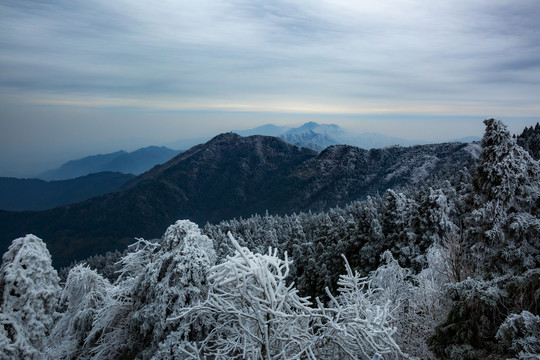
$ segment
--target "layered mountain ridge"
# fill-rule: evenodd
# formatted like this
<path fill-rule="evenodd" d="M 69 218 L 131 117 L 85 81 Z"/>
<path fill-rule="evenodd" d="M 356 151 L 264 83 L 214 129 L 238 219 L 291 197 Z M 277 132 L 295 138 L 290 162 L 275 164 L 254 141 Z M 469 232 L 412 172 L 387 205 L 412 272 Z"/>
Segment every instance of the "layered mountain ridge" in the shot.
<path fill-rule="evenodd" d="M 122 150 L 113 153 L 88 156 L 81 159 L 69 161 L 56 169 L 50 170 L 38 176 L 39 178 L 47 180 L 63 180 L 75 178 L 98 172 L 120 172 L 126 174 L 131 174 L 138 175 L 148 170 L 157 164 L 165 163 L 180 152 L 164 147 L 150 146 L 131 152 L 127 152 Z"/>
<path fill-rule="evenodd" d="M 135 177 L 134 175 L 115 172 L 99 172 L 68 180 L 47 181 L 36 179 L 0 178 L 0 209 L 12 211 L 22 211 L 27 210 L 36 211 L 50 209 L 59 206 L 86 200 L 93 197 L 109 193 L 117 190 L 128 181 Z"/>
<path fill-rule="evenodd" d="M 0 251 L 4 251 L 12 239 L 32 232 L 45 240 L 58 266 L 63 266 L 74 260 L 98 253 L 118 249 L 132 242 L 134 237 L 154 238 L 160 236 L 168 225 L 179 219 L 189 219 L 200 224 L 265 212 L 280 214 L 310 210 L 317 211 L 344 204 L 387 189 L 413 184 L 431 175 L 461 167 L 474 157 L 476 144 L 441 144 L 368 150 L 346 145 L 331 146 L 320 153 L 306 148 L 299 147 L 274 137 L 260 136 L 242 137 L 233 133 L 225 133 L 176 156 L 168 162 L 154 168 L 130 181 L 118 192 L 101 196 L 79 203 L 40 212 L 0 212 L 0 225 L 3 231 L 0 237 Z"/>

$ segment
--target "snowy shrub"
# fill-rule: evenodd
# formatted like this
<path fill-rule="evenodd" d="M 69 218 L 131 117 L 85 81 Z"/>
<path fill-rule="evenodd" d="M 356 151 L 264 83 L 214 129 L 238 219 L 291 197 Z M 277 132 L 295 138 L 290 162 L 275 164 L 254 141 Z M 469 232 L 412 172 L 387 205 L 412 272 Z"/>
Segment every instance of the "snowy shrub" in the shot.
<path fill-rule="evenodd" d="M 314 318 L 313 310 L 307 300 L 298 296 L 295 288 L 291 285 L 285 285 L 289 267 L 289 259 L 282 260 L 277 257 L 277 251 L 269 251 L 267 255 L 255 254 L 239 245 L 231 235 L 230 240 L 236 250 L 235 254 L 224 262 L 211 268 L 208 277 L 210 287 L 207 300 L 199 305 L 185 309 L 175 320 L 191 317 L 192 321 L 202 316 L 213 319 L 208 336 L 198 345 L 199 353 L 191 353 L 189 358 L 197 359 L 199 355 L 217 359 L 286 359 L 315 358 L 313 348 L 317 339 L 313 333 L 314 328 L 312 322 Z M 192 344 L 192 350 L 197 348 Z"/>
<path fill-rule="evenodd" d="M 496 337 L 498 340 L 502 341 L 505 346 L 519 356 L 519 359 L 538 359 L 540 352 L 540 316 L 534 315 L 527 311 L 523 311 L 519 314 L 513 314 L 509 315 L 499 328 Z"/>
<path fill-rule="evenodd" d="M 445 290 L 446 278 L 437 270 L 442 261 L 438 246 L 434 245 L 427 252 L 428 267 L 415 276 L 408 268 L 402 268 L 388 250 L 381 257 L 386 262 L 368 276 L 372 286 L 379 289 L 375 302 L 381 305 L 387 301 L 391 301 L 391 324 L 397 328 L 393 337 L 402 351 L 410 355 L 425 359 L 435 358 L 426 344 L 428 338 L 432 336 L 437 323 L 445 319 L 448 309 L 448 303 Z"/>
<path fill-rule="evenodd" d="M 335 297 L 329 293 L 331 300 L 329 307 L 325 307 L 319 302 L 319 308 L 324 318 L 322 325 L 322 341 L 324 345 L 321 350 L 323 358 L 358 359 L 370 359 L 381 353 L 388 358 L 398 359 L 404 355 L 393 338 L 397 328 L 391 325 L 392 319 L 390 315 L 393 306 L 391 300 L 386 300 L 383 304 L 379 304 L 381 299 L 379 295 L 380 289 L 374 289 L 367 278 L 359 276 L 358 272 L 353 272 L 346 261 L 346 274 L 340 276 L 339 285 L 339 295 Z"/>
<path fill-rule="evenodd" d="M 3 257 L 3 261 L 0 271 L 0 288 L 2 292 L 0 302 L 1 315 L 0 320 L 0 342 L 9 344 L 2 350 L 14 357 L 21 356 L 25 358 L 43 358 L 42 353 L 48 333 L 53 324 L 53 314 L 60 295 L 59 279 L 56 270 L 52 267 L 50 254 L 42 240 L 32 234 L 13 241 L 8 250 Z"/>
<path fill-rule="evenodd" d="M 48 355 L 55 359 L 82 359 L 89 358 L 91 348 L 96 345 L 94 339 L 88 336 L 93 329 L 95 317 L 99 310 L 108 305 L 112 285 L 97 272 L 84 265 L 78 265 L 70 270 L 62 293 L 61 304 L 65 309 L 49 336 L 47 350 Z"/>

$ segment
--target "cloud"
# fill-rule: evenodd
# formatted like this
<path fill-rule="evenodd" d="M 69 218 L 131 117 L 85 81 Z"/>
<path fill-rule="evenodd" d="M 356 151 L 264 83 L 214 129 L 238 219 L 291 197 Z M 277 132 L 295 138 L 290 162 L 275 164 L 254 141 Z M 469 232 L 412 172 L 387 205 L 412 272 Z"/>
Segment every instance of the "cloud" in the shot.
<path fill-rule="evenodd" d="M 438 2 L 412 1 L 394 1 L 372 4 L 368 2 L 325 1 L 162 1 L 159 5 L 149 1 L 120 1 L 115 2 L 93 1 L 58 1 L 51 4 L 10 2 L 2 4 L 2 54 L 0 63 L 5 70 L 0 79 L 0 86 L 14 91 L 21 90 L 69 95 L 75 93 L 84 94 L 145 97 L 151 94 L 158 96 L 199 97 L 211 102 L 212 97 L 239 100 L 247 96 L 262 99 L 282 94 L 285 100 L 293 96 L 310 97 L 318 101 L 324 98 L 330 103 L 347 98 L 363 97 L 383 99 L 390 103 L 397 101 L 414 101 L 419 104 L 425 99 L 482 99 L 494 82 L 525 84 L 538 88 L 539 27 L 534 20 L 540 13 L 529 1 L 513 2 L 510 8 L 502 2 L 464 1 Z"/>
<path fill-rule="evenodd" d="M 343 115 L 392 114 L 406 119 L 417 114 L 483 116 L 510 116 L 537 117 L 540 112 L 540 7 L 536 0 L 470 0 L 432 1 L 410 0 L 368 1 L 332 0 L 165 0 L 158 2 L 147 0 L 79 0 L 31 1 L 5 0 L 0 3 L 0 92 L 22 118 L 26 107 L 34 105 L 69 114 L 67 109 L 80 108 L 80 119 L 92 119 L 83 109 L 99 109 L 100 116 L 109 117 L 120 124 L 116 128 L 128 127 L 135 111 L 175 111 L 248 112 L 266 122 L 268 113 Z M 2 121 L 11 134 L 4 134 L 1 138 L 24 132 L 4 113 Z M 186 126 L 196 127 L 201 122 L 193 121 Z"/>

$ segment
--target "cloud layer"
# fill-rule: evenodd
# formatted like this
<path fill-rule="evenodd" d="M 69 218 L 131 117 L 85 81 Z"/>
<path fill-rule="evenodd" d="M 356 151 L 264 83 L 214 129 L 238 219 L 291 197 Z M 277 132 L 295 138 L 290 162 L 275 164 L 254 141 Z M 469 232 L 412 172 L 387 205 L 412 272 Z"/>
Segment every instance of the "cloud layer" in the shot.
<path fill-rule="evenodd" d="M 5 104 L 2 116 L 3 127 L 16 136 L 19 130 L 12 119 L 23 116 L 25 106 L 51 106 L 58 110 L 67 107 L 100 108 L 117 111 L 116 121 L 121 121 L 120 109 L 145 109 L 149 111 L 237 111 L 309 114 L 430 114 L 436 116 L 461 116 L 538 117 L 540 108 L 540 5 L 537 0 L 468 0 L 435 1 L 405 0 L 373 1 L 324 0 L 199 0 L 195 1 L 165 0 L 158 2 L 146 0 L 74 0 L 36 1 L 4 0 L 0 5 L 0 105 Z M 7 109 L 18 104 L 17 117 Z"/>
<path fill-rule="evenodd" d="M 421 111 L 471 111 L 478 107 L 512 107 L 524 112 L 537 111 L 540 79 L 540 5 L 535 1 L 412 1 L 400 0 L 380 2 L 346 1 L 161 1 L 65 1 L 8 1 L 1 4 L 1 85 L 3 92 L 19 92 L 33 100 L 59 102 L 130 106 L 143 99 L 142 106 L 191 108 L 230 106 L 277 109 L 289 107 L 328 104 L 329 110 L 342 106 L 345 111 L 370 111 L 370 103 L 375 110 L 411 108 Z"/>

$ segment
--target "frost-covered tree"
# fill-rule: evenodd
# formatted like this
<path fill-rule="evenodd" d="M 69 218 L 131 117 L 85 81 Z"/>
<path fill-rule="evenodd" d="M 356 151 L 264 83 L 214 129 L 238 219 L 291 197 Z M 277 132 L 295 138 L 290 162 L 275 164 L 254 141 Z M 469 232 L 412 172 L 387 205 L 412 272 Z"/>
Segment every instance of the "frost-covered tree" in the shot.
<path fill-rule="evenodd" d="M 44 348 L 47 336 L 53 324 L 53 314 L 60 295 L 59 277 L 52 266 L 51 256 L 44 242 L 33 234 L 13 240 L 8 250 L 3 256 L 3 261 L 0 270 L 0 323 L 0 357 L 18 359 L 39 359 L 44 358 Z"/>
<path fill-rule="evenodd" d="M 519 314 L 513 314 L 509 315 L 500 327 L 496 335 L 496 338 L 504 343 L 504 345 L 522 360 L 537 359 L 540 355 L 540 316 L 534 315 L 528 311 L 524 310 Z"/>
<path fill-rule="evenodd" d="M 387 246 L 384 240 L 384 236 L 381 223 L 381 215 L 382 205 L 375 199 L 369 196 L 362 204 L 360 210 L 358 224 L 358 242 L 351 244 L 351 248 L 347 254 L 353 267 L 361 268 L 366 272 L 373 270 L 378 266 L 380 254 L 386 250 Z"/>
<path fill-rule="evenodd" d="M 135 243 L 129 246 L 127 252 L 120 261 L 121 269 L 116 281 L 107 293 L 107 300 L 95 315 L 92 328 L 87 337 L 95 344 L 89 350 L 92 359 L 125 358 L 131 349 L 128 345 L 128 340 L 131 336 L 129 322 L 131 314 L 135 311 L 132 293 L 136 284 L 145 273 L 148 265 L 153 260 L 159 244 L 142 239 L 138 239 Z M 141 350 L 138 346 L 136 350 Z"/>
<path fill-rule="evenodd" d="M 206 338 L 188 351 L 183 347 L 179 349 L 184 351 L 183 357 L 196 359 L 206 357 L 217 359 L 299 359 L 308 358 L 315 359 L 314 348 L 317 339 L 313 332 L 313 311 L 307 299 L 299 297 L 293 286 L 285 284 L 288 275 L 289 261 L 285 254 L 285 260 L 279 259 L 275 250 L 265 255 L 253 253 L 246 248 L 241 247 L 230 234 L 230 240 L 236 250 L 235 254 L 224 262 L 211 268 L 208 277 L 210 287 L 207 300 L 197 306 L 184 309 L 175 320 L 182 320 L 190 316 L 193 322 L 202 317 L 212 318 L 211 329 Z"/>
<path fill-rule="evenodd" d="M 179 340 L 195 339 L 203 333 L 202 324 L 195 323 L 190 327 L 184 322 L 171 322 L 166 320 L 178 310 L 202 300 L 206 297 L 207 272 L 216 260 L 212 242 L 207 236 L 202 235 L 197 225 L 187 220 L 179 220 L 168 228 L 164 234 L 160 249 L 156 252 L 153 261 L 147 264 L 144 272 L 139 278 L 132 291 L 132 298 L 134 311 L 130 314 L 130 329 L 131 335 L 129 339 L 130 349 L 143 349 L 139 355 L 142 359 L 151 357 L 160 343 L 173 331 Z"/>
<path fill-rule="evenodd" d="M 378 269 L 368 275 L 372 286 L 378 289 L 376 303 L 381 305 L 388 301 L 391 303 L 390 324 L 396 327 L 396 331 L 393 337 L 403 352 L 422 359 L 431 359 L 435 357 L 427 347 L 427 339 L 432 335 L 437 324 L 445 318 L 449 305 L 447 299 L 445 288 L 447 281 L 439 269 L 443 262 L 439 246 L 435 243 L 428 251 L 426 255 L 428 266 L 417 274 L 413 274 L 410 269 L 401 267 L 388 250 L 381 256 L 384 261 Z"/>
<path fill-rule="evenodd" d="M 48 339 L 47 352 L 48 356 L 55 359 L 91 359 L 92 348 L 96 345 L 96 339 L 89 336 L 93 329 L 96 316 L 99 310 L 107 306 L 111 300 L 112 290 L 112 285 L 98 273 L 81 263 L 70 270 L 62 293 L 60 304 L 64 310 L 61 316 L 57 321 Z"/>
<path fill-rule="evenodd" d="M 212 242 L 207 236 L 201 234 L 196 224 L 186 220 L 181 220 L 170 226 L 159 243 L 139 239 L 121 260 L 122 265 L 118 279 L 109 290 L 107 300 L 95 315 L 92 328 L 87 337 L 87 342 L 92 341 L 95 345 L 89 351 L 93 359 L 126 358 L 148 359 L 154 356 L 165 360 L 174 343 L 198 337 L 203 330 L 202 325 L 196 323 L 189 325 L 182 321 L 170 322 L 166 319 L 178 310 L 205 298 L 206 290 L 206 273 L 215 260 L 215 255 Z"/>
<path fill-rule="evenodd" d="M 472 179 L 472 187 L 462 186 L 458 190 L 464 200 L 463 233 L 448 236 L 446 243 L 448 249 L 455 250 L 454 265 L 462 258 L 463 267 L 454 266 L 454 278 L 461 281 L 449 286 L 453 304 L 446 320 L 439 326 L 430 341 L 433 351 L 441 357 L 453 359 L 474 358 L 485 358 L 490 359 L 507 354 L 495 337 L 498 330 L 508 316 L 521 313 L 524 309 L 537 316 L 539 309 L 536 299 L 540 280 L 538 273 L 540 266 L 540 244 L 538 240 L 540 233 L 540 166 L 512 137 L 503 123 L 494 119 L 486 119 L 486 129 L 482 142 L 482 155 L 476 173 Z M 465 194 L 467 188 L 471 193 Z"/>
<path fill-rule="evenodd" d="M 523 132 L 517 138 L 517 143 L 531 154 L 531 156 L 537 160 L 540 160 L 540 123 L 538 123 L 533 127 L 525 128 Z"/>
<path fill-rule="evenodd" d="M 506 272 L 512 269 L 528 269 L 540 266 L 540 247 L 537 240 L 538 236 L 540 208 L 539 202 L 540 196 L 540 164 L 532 158 L 526 150 L 518 146 L 502 122 L 494 119 L 488 119 L 484 121 L 486 129 L 482 142 L 482 157 L 473 183 L 475 188 L 474 210 L 469 220 L 471 236 L 479 240 L 474 245 L 480 256 L 490 258 L 489 266 L 495 266 L 501 272 Z M 517 233 L 511 236 L 511 229 Z M 481 264 L 484 259 L 478 259 Z"/>
<path fill-rule="evenodd" d="M 409 198 L 403 193 L 398 193 L 390 189 L 384 195 L 383 217 L 381 222 L 385 245 L 383 251 L 390 249 L 400 262 L 407 266 L 412 265 L 414 259 L 420 255 L 429 245 L 424 244 L 420 247 L 417 241 L 417 236 L 412 225 L 412 220 L 416 217 L 417 209 L 417 205 L 415 201 Z"/>
<path fill-rule="evenodd" d="M 425 246 L 429 247 L 432 243 L 436 242 L 440 243 L 447 234 L 457 231 L 456 226 L 451 219 L 451 215 L 454 210 L 453 205 L 441 189 L 434 189 L 430 187 L 421 201 L 419 205 L 418 212 L 420 236 Z"/>
<path fill-rule="evenodd" d="M 391 314 L 394 304 L 388 299 L 382 300 L 379 293 L 380 289 L 372 287 L 369 278 L 361 277 L 358 272 L 353 272 L 346 261 L 346 274 L 340 276 L 339 285 L 339 295 L 334 297 L 329 291 L 328 294 L 331 299 L 328 308 L 319 302 L 319 308 L 323 316 L 320 335 L 323 345 L 320 350 L 321 354 L 320 358 L 335 359 L 366 359 L 379 358 L 378 355 L 383 354 L 388 359 L 392 358 L 396 359 L 405 356 L 395 341 L 393 337 L 397 329 L 391 323 Z"/>
<path fill-rule="evenodd" d="M 230 235 L 230 240 L 236 250 L 235 254 L 222 263 L 211 268 L 209 275 L 209 290 L 207 300 L 200 304 L 183 309 L 172 321 L 198 320 L 203 317 L 210 321 L 210 332 L 204 340 L 171 343 L 172 353 L 181 358 L 201 359 L 205 358 L 222 359 L 367 359 L 378 358 L 383 354 L 387 358 L 397 358 L 404 355 L 392 337 L 395 332 L 390 314 L 391 303 L 378 296 L 379 290 L 371 287 L 368 280 L 353 272 L 347 263 L 347 274 L 341 276 L 339 282 L 339 293 L 334 297 L 327 288 L 330 305 L 324 305 L 320 300 L 315 308 L 307 299 L 299 296 L 293 284 L 286 284 L 290 262 L 285 254 L 285 260 L 278 258 L 276 249 L 264 255 L 255 253 L 243 247 Z"/>

